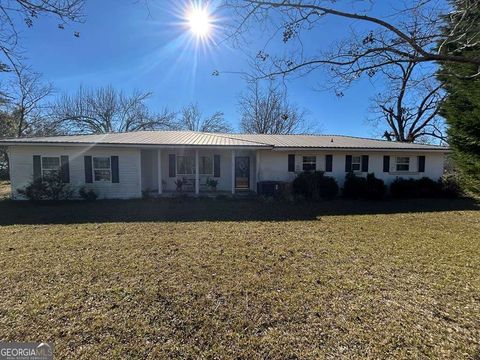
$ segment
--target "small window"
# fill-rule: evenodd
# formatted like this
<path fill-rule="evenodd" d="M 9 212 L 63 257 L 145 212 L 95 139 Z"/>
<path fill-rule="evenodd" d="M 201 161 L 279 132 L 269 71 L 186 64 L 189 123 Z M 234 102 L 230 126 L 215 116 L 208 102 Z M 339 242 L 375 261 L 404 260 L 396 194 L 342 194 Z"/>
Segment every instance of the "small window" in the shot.
<path fill-rule="evenodd" d="M 111 181 L 111 161 L 110 157 L 93 157 L 93 165 L 94 181 L 97 182 L 106 182 Z"/>
<path fill-rule="evenodd" d="M 352 156 L 352 163 L 351 170 L 354 172 L 360 172 L 361 170 L 361 156 Z"/>
<path fill-rule="evenodd" d="M 42 157 L 42 176 L 43 178 L 51 176 L 59 173 L 60 171 L 60 157 Z"/>
<path fill-rule="evenodd" d="M 396 160 L 396 171 L 401 172 L 408 172 L 410 169 L 410 157 L 397 157 Z"/>
<path fill-rule="evenodd" d="M 213 175 L 213 158 L 210 156 L 200 156 L 199 159 L 199 174 L 202 175 Z"/>
<path fill-rule="evenodd" d="M 177 156 L 177 174 L 180 175 L 191 175 L 195 173 L 195 158 L 192 156 Z"/>
<path fill-rule="evenodd" d="M 316 156 L 303 156 L 303 171 L 307 171 L 305 172 L 312 171 L 316 171 Z"/>

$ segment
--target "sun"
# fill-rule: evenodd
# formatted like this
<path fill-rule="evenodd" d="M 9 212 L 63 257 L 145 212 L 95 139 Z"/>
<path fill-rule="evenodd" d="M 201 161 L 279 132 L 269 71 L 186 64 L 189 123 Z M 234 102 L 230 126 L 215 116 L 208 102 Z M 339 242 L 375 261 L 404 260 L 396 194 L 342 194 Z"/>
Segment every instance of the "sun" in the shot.
<path fill-rule="evenodd" d="M 202 38 L 208 37 L 212 29 L 213 20 L 206 7 L 203 8 L 199 6 L 192 6 L 188 11 L 186 16 L 190 30 L 195 36 Z"/>

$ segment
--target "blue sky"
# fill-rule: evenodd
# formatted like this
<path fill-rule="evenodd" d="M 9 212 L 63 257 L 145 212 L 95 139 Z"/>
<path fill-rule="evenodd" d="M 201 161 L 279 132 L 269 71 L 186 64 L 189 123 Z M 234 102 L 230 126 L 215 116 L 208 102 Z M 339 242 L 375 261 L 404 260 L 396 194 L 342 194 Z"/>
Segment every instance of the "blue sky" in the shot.
<path fill-rule="evenodd" d="M 22 29 L 24 54 L 35 71 L 43 73 L 44 79 L 54 83 L 58 92 L 73 91 L 80 85 L 91 87 L 111 84 L 128 92 L 134 89 L 148 90 L 154 93 L 149 105 L 154 109 L 168 108 L 174 110 L 192 102 L 197 102 L 205 115 L 218 110 L 223 111 L 227 120 L 237 129 L 239 120 L 237 101 L 238 95 L 245 90 L 246 85 L 239 75 L 226 74 L 216 77 L 211 75 L 213 70 L 228 71 L 248 71 L 247 57 L 244 52 L 227 42 L 217 45 L 210 43 L 207 49 L 195 46 L 191 34 L 181 23 L 185 1 L 152 1 L 148 10 L 142 1 L 122 0 L 87 0 L 85 24 L 68 24 L 64 30 L 59 30 L 55 19 L 38 19 L 32 29 Z M 325 80 L 324 74 L 318 72 L 288 82 L 289 99 L 308 111 L 308 121 L 324 134 L 343 134 L 372 137 L 377 132 L 365 122 L 369 108 L 369 98 L 380 89 L 364 79 L 347 90 L 343 98 L 337 98 L 331 91 L 318 91 L 318 84 Z M 333 19 L 314 32 L 309 33 L 305 41 L 312 49 L 329 44 L 344 33 L 347 23 Z M 260 40 L 252 43 L 249 47 L 254 54 L 261 46 Z M 283 44 L 279 39 L 272 47 L 281 51 Z M 231 21 L 225 14 L 217 13 L 224 23 Z M 73 37 L 73 31 L 80 31 L 80 38 Z M 217 30 L 216 39 L 221 39 L 221 30 Z"/>

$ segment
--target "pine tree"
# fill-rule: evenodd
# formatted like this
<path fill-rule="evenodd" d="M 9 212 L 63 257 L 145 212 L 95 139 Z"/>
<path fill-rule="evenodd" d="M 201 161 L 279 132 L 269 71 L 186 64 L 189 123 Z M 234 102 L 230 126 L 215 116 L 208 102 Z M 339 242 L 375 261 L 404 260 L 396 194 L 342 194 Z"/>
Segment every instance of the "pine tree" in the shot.
<path fill-rule="evenodd" d="M 441 63 L 438 75 L 439 80 L 443 82 L 447 95 L 440 114 L 445 117 L 449 128 L 448 133 L 449 143 L 453 151 L 453 157 L 466 189 L 480 194 L 480 74 L 480 68 L 474 65 L 457 63 Z M 445 44 L 441 44 L 440 51 L 453 51 L 459 55 L 476 57 L 480 56 L 480 0 L 452 0 L 451 4 L 453 9 L 452 13 L 446 20 L 446 25 L 443 31 L 449 34 L 454 34 L 449 39 L 469 39 L 470 46 L 465 46 L 457 41 L 451 41 Z"/>

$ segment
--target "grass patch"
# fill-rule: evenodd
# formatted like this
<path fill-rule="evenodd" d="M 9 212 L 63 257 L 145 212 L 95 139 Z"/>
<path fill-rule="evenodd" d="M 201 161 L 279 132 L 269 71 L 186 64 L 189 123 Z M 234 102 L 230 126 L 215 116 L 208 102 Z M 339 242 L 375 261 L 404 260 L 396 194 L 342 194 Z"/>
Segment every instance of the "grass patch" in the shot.
<path fill-rule="evenodd" d="M 480 334 L 480 215 L 474 203 L 462 200 L 444 202 L 439 200 L 371 203 L 338 201 L 316 204 L 263 203 L 258 201 L 179 200 L 79 203 L 36 205 L 6 201 L 0 202 L 0 322 L 1 339 L 12 341 L 50 341 L 54 343 L 56 358 L 270 358 L 478 358 Z"/>

